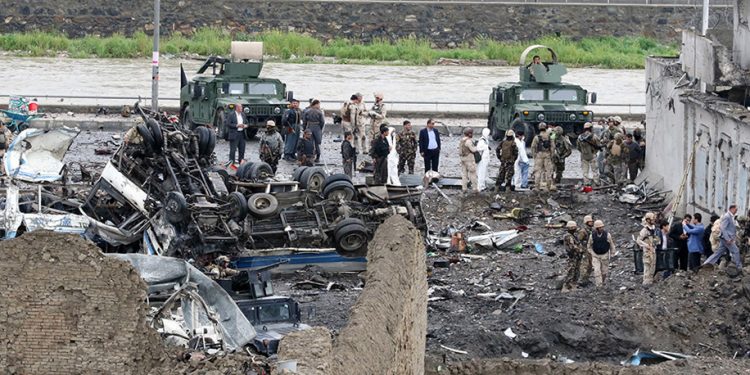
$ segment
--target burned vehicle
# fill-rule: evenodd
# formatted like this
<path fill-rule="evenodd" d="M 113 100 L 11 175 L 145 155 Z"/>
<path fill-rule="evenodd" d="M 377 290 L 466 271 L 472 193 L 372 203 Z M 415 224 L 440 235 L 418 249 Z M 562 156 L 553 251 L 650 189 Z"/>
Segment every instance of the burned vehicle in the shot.
<path fill-rule="evenodd" d="M 199 126 L 213 127 L 217 130 L 220 138 L 227 139 L 228 133 L 224 125 L 224 119 L 227 113 L 233 111 L 235 104 L 241 104 L 249 122 L 245 132 L 246 138 L 253 138 L 261 127 L 265 127 L 266 120 L 273 120 L 280 125 L 282 115 L 293 95 L 291 92 L 286 92 L 286 85 L 277 79 L 259 77 L 263 64 L 263 45 L 259 42 L 231 42 L 231 59 L 215 56 L 209 57 L 197 72 L 198 75 L 189 82 L 183 70 L 180 98 L 180 118 L 183 125 L 189 130 Z M 203 75 L 210 70 L 211 75 Z"/>
<path fill-rule="evenodd" d="M 518 82 L 504 82 L 494 87 L 489 97 L 489 107 L 488 126 L 494 139 L 499 141 L 508 129 L 524 130 L 528 147 L 538 131 L 538 124 L 542 122 L 562 126 L 565 132 L 573 139 L 582 132 L 584 123 L 593 121 L 593 112 L 585 107 L 589 103 L 596 104 L 596 93 L 590 93 L 578 85 L 564 83 L 561 79 L 567 72 L 566 67 L 558 62 L 557 54 L 551 48 L 541 45 L 534 45 L 527 48 L 522 54 L 520 59 L 519 74 L 520 78 Z M 531 51 L 541 48 L 548 49 L 552 61 L 544 62 L 536 60 L 527 65 L 525 60 Z"/>

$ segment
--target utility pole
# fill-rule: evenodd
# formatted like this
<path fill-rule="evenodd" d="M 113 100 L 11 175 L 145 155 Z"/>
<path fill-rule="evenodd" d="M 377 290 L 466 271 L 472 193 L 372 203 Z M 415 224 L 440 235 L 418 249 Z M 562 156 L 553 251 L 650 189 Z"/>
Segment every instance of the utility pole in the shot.
<path fill-rule="evenodd" d="M 160 28 L 160 0 L 154 0 L 154 27 L 152 65 L 152 91 L 151 98 L 153 111 L 158 111 L 158 92 L 159 70 L 159 50 Z"/>

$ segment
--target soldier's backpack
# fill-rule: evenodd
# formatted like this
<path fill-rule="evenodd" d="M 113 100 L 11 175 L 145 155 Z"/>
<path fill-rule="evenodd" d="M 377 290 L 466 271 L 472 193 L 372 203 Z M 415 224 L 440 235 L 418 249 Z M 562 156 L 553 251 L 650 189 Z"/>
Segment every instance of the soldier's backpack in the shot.
<path fill-rule="evenodd" d="M 545 137 L 541 135 L 538 135 L 539 139 L 538 143 L 537 144 L 537 151 L 542 151 L 542 152 L 550 150 L 551 146 L 551 141 L 549 137 L 550 136 Z"/>
<path fill-rule="evenodd" d="M 344 102 L 340 110 L 340 115 L 343 121 L 350 122 L 351 112 L 349 108 L 349 107 L 351 103 L 347 101 L 348 102 Z"/>

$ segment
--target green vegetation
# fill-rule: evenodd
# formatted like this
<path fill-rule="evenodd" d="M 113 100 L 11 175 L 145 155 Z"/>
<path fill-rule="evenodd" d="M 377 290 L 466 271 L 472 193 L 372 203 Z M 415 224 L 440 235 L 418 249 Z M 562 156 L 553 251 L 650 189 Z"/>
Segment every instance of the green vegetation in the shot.
<path fill-rule="evenodd" d="M 273 31 L 252 35 L 241 33 L 232 35 L 228 32 L 212 28 L 202 28 L 189 38 L 178 34 L 163 38 L 161 46 L 162 53 L 176 55 L 183 53 L 206 55 L 228 55 L 231 40 L 263 40 L 266 54 L 283 61 L 302 62 L 311 62 L 314 55 L 335 58 L 337 62 L 351 62 L 373 64 L 383 63 L 396 64 L 431 65 L 441 58 L 469 60 L 504 60 L 514 65 L 525 47 L 532 44 L 543 44 L 553 48 L 559 55 L 561 62 L 574 66 L 593 66 L 607 68 L 644 68 L 644 58 L 649 55 L 677 55 L 677 45 L 666 45 L 646 37 L 599 37 L 577 40 L 561 37 L 546 37 L 526 42 L 500 42 L 488 39 L 479 39 L 464 43 L 452 49 L 435 49 L 428 40 L 411 38 L 401 39 L 396 41 L 378 40 L 365 44 L 345 39 L 340 39 L 324 42 L 309 36 L 296 33 Z M 151 55 L 152 41 L 145 33 L 139 32 L 130 37 L 115 35 L 108 37 L 88 37 L 72 39 L 57 33 L 32 32 L 0 35 L 0 50 L 9 51 L 28 56 L 55 56 L 63 52 L 74 58 L 98 57 L 103 58 L 127 58 L 146 57 Z"/>

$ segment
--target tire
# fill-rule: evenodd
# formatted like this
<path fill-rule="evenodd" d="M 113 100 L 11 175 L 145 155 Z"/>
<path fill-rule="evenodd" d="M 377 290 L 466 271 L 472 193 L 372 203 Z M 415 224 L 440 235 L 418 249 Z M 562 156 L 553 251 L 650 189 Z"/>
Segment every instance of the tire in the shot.
<path fill-rule="evenodd" d="M 192 118 L 189 105 L 186 105 L 182 112 L 182 117 L 181 115 L 180 121 L 183 127 L 183 129 L 189 130 L 193 130 L 195 129 L 195 125 L 192 119 Z"/>
<path fill-rule="evenodd" d="M 245 162 L 239 166 L 235 172 L 235 176 L 241 180 L 248 180 L 249 178 L 249 169 L 253 166 L 254 162 Z"/>
<path fill-rule="evenodd" d="M 228 140 L 228 132 L 225 126 L 225 114 L 224 109 L 219 108 L 217 111 L 214 118 L 214 126 L 217 131 L 219 139 Z"/>
<path fill-rule="evenodd" d="M 138 124 L 136 128 L 140 136 L 142 137 L 144 146 L 146 150 L 146 154 L 150 154 L 154 152 L 155 148 L 155 141 L 151 132 L 145 124 Z"/>
<path fill-rule="evenodd" d="M 194 129 L 195 134 L 198 136 L 199 156 L 203 156 L 206 155 L 206 151 L 208 150 L 211 136 L 210 135 L 211 130 L 203 126 L 199 126 Z"/>
<path fill-rule="evenodd" d="M 342 173 L 336 173 L 338 174 L 333 174 L 325 178 L 325 180 L 323 186 L 326 187 L 333 182 L 344 181 L 352 182 L 351 178 L 347 175 Z"/>
<path fill-rule="evenodd" d="M 229 207 L 229 215 L 234 221 L 239 222 L 245 219 L 248 213 L 248 202 L 242 193 L 238 192 L 233 192 L 228 195 Z"/>
<path fill-rule="evenodd" d="M 349 201 L 353 200 L 356 195 L 356 191 L 352 183 L 348 181 L 343 180 L 339 180 L 326 185 L 323 191 L 323 196 L 325 199 L 329 199 Z"/>
<path fill-rule="evenodd" d="M 186 220 L 188 216 L 188 205 L 186 199 L 182 193 L 174 191 L 168 193 L 164 203 L 164 210 L 167 221 L 172 224 L 178 224 Z"/>
<path fill-rule="evenodd" d="M 301 166 L 299 167 L 298 167 L 293 171 L 292 178 L 293 181 L 300 182 L 300 178 L 302 174 L 307 169 L 311 167 L 305 166 Z"/>
<path fill-rule="evenodd" d="M 315 192 L 320 192 L 323 190 L 323 186 L 326 176 L 325 170 L 321 167 L 310 167 L 304 171 L 300 177 L 300 187 L 307 190 Z"/>
<path fill-rule="evenodd" d="M 251 195 L 247 200 L 247 206 L 250 213 L 259 218 L 265 218 L 276 214 L 279 207 L 279 203 L 276 197 L 267 193 L 257 193 Z"/>
<path fill-rule="evenodd" d="M 148 127 L 153 137 L 154 141 L 154 147 L 156 151 L 160 151 L 163 149 L 164 143 L 163 133 L 162 132 L 161 127 L 158 122 L 154 119 L 149 119 L 147 122 Z"/>
<path fill-rule="evenodd" d="M 216 137 L 216 133 L 211 129 L 209 129 L 209 138 L 206 150 L 206 154 L 203 156 L 210 156 L 214 153 L 217 138 Z"/>
<path fill-rule="evenodd" d="M 525 139 L 526 147 L 531 147 L 531 143 L 532 143 L 534 138 L 536 135 L 536 127 L 532 124 L 525 124 L 526 126 L 525 135 Z"/>
<path fill-rule="evenodd" d="M 367 252 L 368 235 L 367 230 L 363 222 L 358 219 L 345 219 L 337 225 L 334 231 L 334 236 L 335 246 L 338 254 L 347 257 L 359 257 L 366 256 Z"/>
<path fill-rule="evenodd" d="M 246 140 L 253 140 L 257 134 L 259 129 L 257 128 L 248 128 L 245 130 L 245 134 Z"/>
<path fill-rule="evenodd" d="M 260 163 L 255 163 L 250 167 L 248 169 L 249 180 L 250 179 L 256 180 L 275 176 L 272 167 L 268 164 L 264 162 L 258 162 Z"/>

